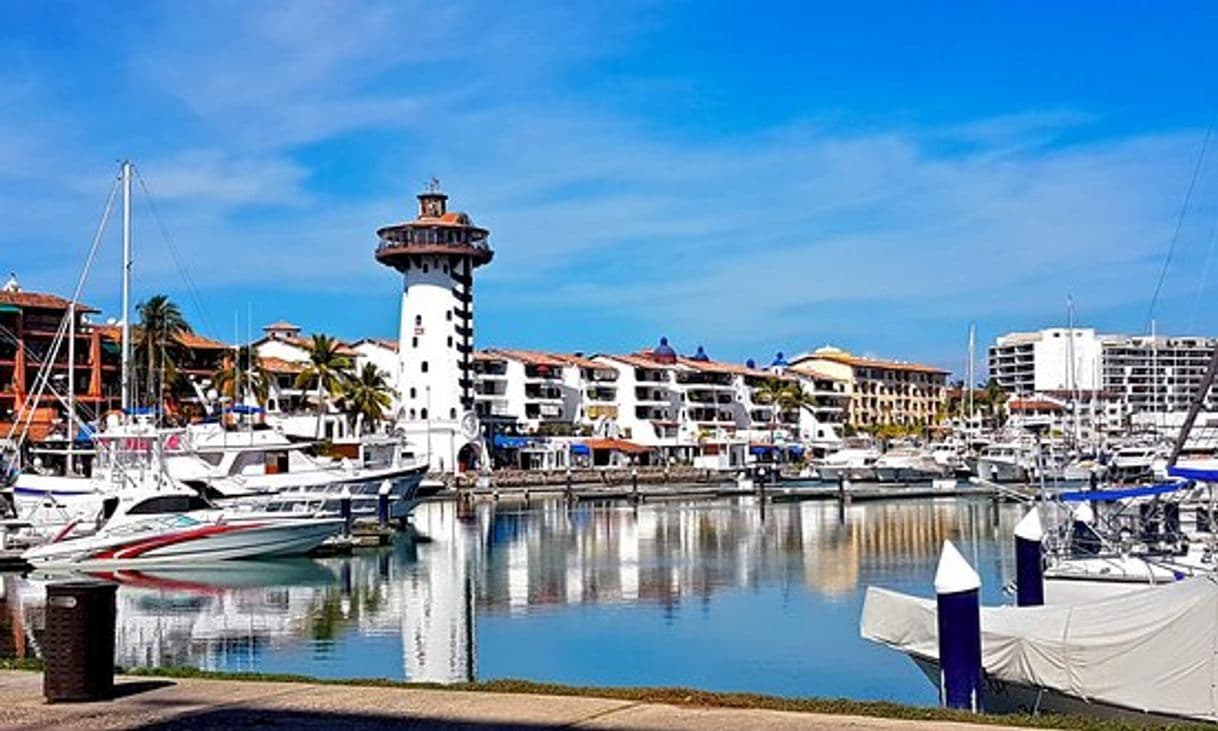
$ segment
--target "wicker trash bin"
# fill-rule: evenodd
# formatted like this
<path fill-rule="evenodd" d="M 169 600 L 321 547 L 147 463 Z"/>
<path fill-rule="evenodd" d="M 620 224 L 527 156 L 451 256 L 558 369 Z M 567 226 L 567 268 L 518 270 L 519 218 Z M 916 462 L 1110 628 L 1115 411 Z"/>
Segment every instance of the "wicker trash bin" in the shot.
<path fill-rule="evenodd" d="M 48 585 L 45 614 L 45 627 L 42 651 L 44 662 L 44 696 L 49 703 L 108 699 L 113 694 L 116 603 L 116 584 L 99 581 L 72 581 Z"/>

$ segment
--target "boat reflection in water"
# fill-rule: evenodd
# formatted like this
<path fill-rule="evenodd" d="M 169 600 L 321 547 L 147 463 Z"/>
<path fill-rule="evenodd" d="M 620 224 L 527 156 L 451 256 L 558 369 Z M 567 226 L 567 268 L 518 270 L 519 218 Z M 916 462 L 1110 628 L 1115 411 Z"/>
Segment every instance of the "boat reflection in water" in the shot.
<path fill-rule="evenodd" d="M 840 695 L 934 703 L 935 697 L 916 670 L 859 639 L 856 625 L 863 589 L 872 583 L 928 595 L 940 545 L 949 537 L 961 545 L 985 577 L 988 602 L 1002 601 L 999 588 L 1014 575 L 1006 539 L 1019 515 L 1018 507 L 996 511 L 984 500 L 934 500 L 849 506 L 812 502 L 765 506 L 743 499 L 717 502 L 666 502 L 639 506 L 535 501 L 530 506 L 426 504 L 414 511 L 412 528 L 389 548 L 345 558 L 260 562 L 105 574 L 121 584 L 118 596 L 117 662 L 126 666 L 191 666 L 207 669 L 297 673 L 325 677 L 386 677 L 439 683 L 510 676 L 569 683 L 690 685 L 794 695 Z M 37 654 L 47 576 L 15 577 L 4 576 L 0 601 L 0 653 L 11 658 Z"/>

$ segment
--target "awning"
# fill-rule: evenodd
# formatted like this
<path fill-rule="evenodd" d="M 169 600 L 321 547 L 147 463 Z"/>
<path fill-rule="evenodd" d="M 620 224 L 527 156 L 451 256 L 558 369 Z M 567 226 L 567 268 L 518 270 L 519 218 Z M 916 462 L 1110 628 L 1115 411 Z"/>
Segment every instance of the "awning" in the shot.
<path fill-rule="evenodd" d="M 758 456 L 767 456 L 779 449 L 773 445 L 759 444 L 750 445 L 749 453 Z"/>
<path fill-rule="evenodd" d="M 21 312 L 21 308 L 15 305 L 9 304 L 0 304 L 0 314 L 16 314 Z"/>
<path fill-rule="evenodd" d="M 594 451 L 616 451 L 629 454 L 641 454 L 651 452 L 652 448 L 637 444 L 629 441 L 618 439 L 593 439 L 585 442 L 586 447 Z"/>
<path fill-rule="evenodd" d="M 1218 469 L 1204 469 L 1173 466 L 1169 466 L 1166 471 L 1170 476 L 1183 478 L 1183 479 L 1207 482 L 1218 482 Z"/>
<path fill-rule="evenodd" d="M 586 444 L 578 443 L 572 443 L 570 446 L 570 454 L 577 456 L 589 456 L 592 452 Z"/>
<path fill-rule="evenodd" d="M 530 440 L 525 437 L 497 434 L 493 438 L 492 443 L 494 447 L 505 449 L 520 449 L 530 445 Z"/>
<path fill-rule="evenodd" d="M 1181 481 L 1147 486 L 1099 490 L 1064 492 L 1058 496 L 1062 501 L 1069 502 L 1100 501 L 1110 501 L 1129 498 L 1153 496 L 1173 492 L 1191 486 L 1191 481 Z"/>
<path fill-rule="evenodd" d="M 243 404 L 238 404 L 224 408 L 224 413 L 229 414 L 227 413 L 242 415 L 253 415 L 266 413 L 264 409 L 260 407 Z"/>

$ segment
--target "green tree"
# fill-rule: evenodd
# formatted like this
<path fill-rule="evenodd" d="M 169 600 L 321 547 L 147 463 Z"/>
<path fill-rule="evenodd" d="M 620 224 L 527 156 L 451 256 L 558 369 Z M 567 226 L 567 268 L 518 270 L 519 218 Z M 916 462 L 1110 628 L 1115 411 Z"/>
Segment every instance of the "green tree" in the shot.
<path fill-rule="evenodd" d="M 301 389 L 311 388 L 315 389 L 317 404 L 317 420 L 315 437 L 320 439 L 322 422 L 327 403 L 326 394 L 339 395 L 351 376 L 352 362 L 340 352 L 340 344 L 332 337 L 322 334 L 314 334 L 309 347 L 309 360 L 300 374 L 296 377 L 295 386 Z"/>
<path fill-rule="evenodd" d="M 242 346 L 235 349 L 233 354 L 226 356 L 220 369 L 212 375 L 215 386 L 221 395 L 230 399 L 235 404 L 252 395 L 259 405 L 265 405 L 269 397 L 271 376 L 263 367 L 257 355 L 250 346 Z"/>
<path fill-rule="evenodd" d="M 389 385 L 384 373 L 372 363 L 365 363 L 362 369 L 343 384 L 339 395 L 340 407 L 357 418 L 363 416 L 363 429 L 374 428 L 383 419 L 392 402 L 393 390 Z"/>
<path fill-rule="evenodd" d="M 134 329 L 134 347 L 137 361 L 141 363 L 142 376 L 147 405 L 153 405 L 160 401 L 157 397 L 158 383 L 162 386 L 173 383 L 177 376 L 172 352 L 178 347 L 177 336 L 183 333 L 190 333 L 191 329 L 177 305 L 165 295 L 155 295 L 137 305 L 137 311 L 140 319 Z"/>

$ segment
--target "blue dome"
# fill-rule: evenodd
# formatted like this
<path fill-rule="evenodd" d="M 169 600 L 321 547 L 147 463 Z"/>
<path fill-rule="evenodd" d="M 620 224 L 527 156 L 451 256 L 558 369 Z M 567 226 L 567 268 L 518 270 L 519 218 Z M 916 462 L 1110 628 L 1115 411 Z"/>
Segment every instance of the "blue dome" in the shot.
<path fill-rule="evenodd" d="M 667 337 L 661 337 L 658 346 L 652 352 L 652 358 L 658 362 L 671 363 L 675 363 L 677 359 L 676 351 L 670 346 Z"/>
<path fill-rule="evenodd" d="M 709 362 L 710 360 L 703 347 L 704 346 L 699 345 L 696 352 L 692 357 L 692 360 L 703 362 Z"/>
<path fill-rule="evenodd" d="M 786 367 L 790 364 L 785 360 L 783 352 L 779 351 L 776 355 L 775 360 L 771 363 L 771 367 Z"/>
<path fill-rule="evenodd" d="M 756 363 L 755 360 L 750 358 L 746 360 L 746 367 L 752 369 L 756 367 Z"/>

